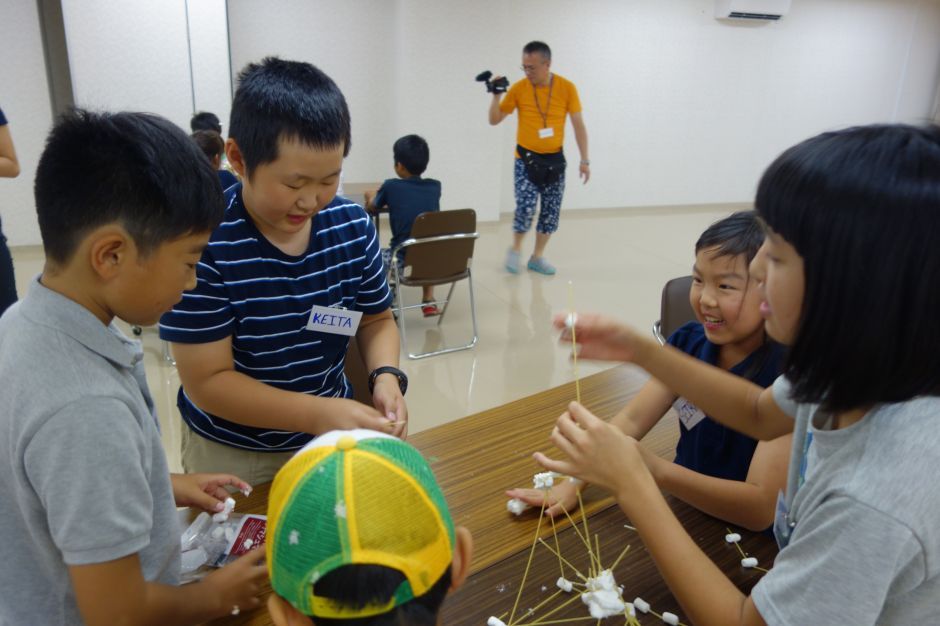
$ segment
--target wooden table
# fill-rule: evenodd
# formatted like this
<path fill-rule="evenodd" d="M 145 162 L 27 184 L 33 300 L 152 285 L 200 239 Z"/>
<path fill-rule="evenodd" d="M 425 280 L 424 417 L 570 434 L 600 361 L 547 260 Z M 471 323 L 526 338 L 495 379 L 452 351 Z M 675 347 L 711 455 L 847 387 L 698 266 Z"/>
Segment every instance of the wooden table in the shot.
<path fill-rule="evenodd" d="M 444 607 L 444 624 L 484 624 L 490 615 L 498 616 L 511 610 L 538 524 L 538 511 L 531 511 L 516 519 L 506 511 L 504 490 L 518 486 L 531 486 L 532 475 L 541 470 L 530 457 L 536 449 L 557 456 L 558 452 L 547 440 L 555 421 L 576 393 L 571 383 L 416 434 L 408 439 L 426 456 L 446 497 L 455 523 L 469 528 L 474 538 L 474 554 L 469 581 L 449 597 Z M 628 521 L 618 507 L 598 489 L 590 487 L 583 492 L 590 533 L 600 536 L 602 562 L 609 567 L 626 544 L 632 547 L 614 572 L 627 600 L 640 595 L 656 609 L 682 615 L 635 532 L 624 526 Z M 724 542 L 725 524 L 667 496 L 668 501 L 695 541 L 746 592 L 759 579 L 761 572 L 741 569 L 738 551 Z M 610 417 L 635 395 L 640 385 L 639 378 L 622 365 L 581 380 L 582 402 L 599 416 Z M 544 548 L 537 549 L 520 607 L 530 608 L 552 593 L 559 574 L 557 558 Z M 663 419 L 644 439 L 644 444 L 660 455 L 671 459 L 678 434 L 676 419 Z M 564 519 L 556 524 L 563 554 L 577 567 L 587 569 L 587 551 L 568 522 Z M 769 537 L 735 529 L 743 535 L 742 547 L 766 566 L 770 563 L 777 550 Z M 269 485 L 259 485 L 248 499 L 238 497 L 237 511 L 264 513 Z M 264 607 L 214 623 L 264 625 L 271 624 Z M 585 616 L 583 605 L 576 601 L 552 618 Z M 547 540 L 552 536 L 552 526 L 544 519 L 540 535 Z M 641 616 L 642 624 L 662 623 L 652 616 Z"/>

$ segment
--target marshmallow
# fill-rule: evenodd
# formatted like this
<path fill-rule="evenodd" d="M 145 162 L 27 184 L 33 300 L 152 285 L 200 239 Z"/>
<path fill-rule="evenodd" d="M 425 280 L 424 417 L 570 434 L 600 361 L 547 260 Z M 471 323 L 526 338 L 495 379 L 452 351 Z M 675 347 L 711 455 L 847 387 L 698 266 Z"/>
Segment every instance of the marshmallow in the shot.
<path fill-rule="evenodd" d="M 588 579 L 585 584 L 588 591 L 581 594 L 582 602 L 587 605 L 592 618 L 600 619 L 616 615 L 622 615 L 626 607 L 621 595 L 621 590 L 616 584 L 610 569 L 601 572 L 598 576 Z"/>
<path fill-rule="evenodd" d="M 757 566 L 758 562 L 757 558 L 751 557 L 741 559 L 741 565 L 745 568 L 752 568 Z"/>
<path fill-rule="evenodd" d="M 563 591 L 569 593 L 573 590 L 573 583 L 570 581 L 560 576 L 556 582 L 557 587 Z"/>
<path fill-rule="evenodd" d="M 516 498 L 513 498 L 507 501 L 507 510 L 516 516 L 520 515 L 531 507 L 527 504 L 521 500 Z"/>
<path fill-rule="evenodd" d="M 243 545 L 246 550 L 250 550 L 255 542 L 252 539 L 248 538 L 243 543 Z"/>
<path fill-rule="evenodd" d="M 634 598 L 633 604 L 636 609 L 643 613 L 648 613 L 650 610 L 650 605 L 640 597 Z"/>
<path fill-rule="evenodd" d="M 225 534 L 225 528 L 220 525 L 214 528 L 211 532 L 211 537 L 216 540 L 221 540 Z"/>
<path fill-rule="evenodd" d="M 533 484 L 536 489 L 546 489 L 552 487 L 554 482 L 554 478 L 560 476 L 555 472 L 549 471 L 535 474 L 533 478 Z"/>
<path fill-rule="evenodd" d="M 492 615 L 487 621 L 487 626 L 508 626 L 503 621 Z"/>
<path fill-rule="evenodd" d="M 575 326 L 577 322 L 577 313 L 571 312 L 566 316 L 565 321 L 565 327 L 569 330 Z"/>
<path fill-rule="evenodd" d="M 730 533 L 725 536 L 726 542 L 731 543 L 738 543 L 741 539 L 741 535 L 737 533 Z"/>
<path fill-rule="evenodd" d="M 222 511 L 213 515 L 213 522 L 220 523 L 227 521 L 228 517 L 234 509 L 235 505 L 235 500 L 230 497 L 224 501 L 224 507 Z"/>
<path fill-rule="evenodd" d="M 667 624 L 671 626 L 678 626 L 679 622 L 678 616 L 672 613 L 668 612 L 664 612 L 662 615 L 662 621 Z"/>

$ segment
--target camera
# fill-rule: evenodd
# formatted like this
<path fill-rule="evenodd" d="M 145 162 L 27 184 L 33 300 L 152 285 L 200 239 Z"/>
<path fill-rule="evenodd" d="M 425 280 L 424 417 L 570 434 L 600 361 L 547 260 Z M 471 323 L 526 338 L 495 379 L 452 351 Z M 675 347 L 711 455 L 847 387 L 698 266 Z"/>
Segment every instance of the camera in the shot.
<path fill-rule="evenodd" d="M 489 93 L 505 93 L 510 85 L 507 77 L 500 77 L 494 81 L 489 80 L 492 76 L 492 71 L 486 70 L 476 76 L 475 80 L 479 82 L 485 82 L 487 91 Z"/>

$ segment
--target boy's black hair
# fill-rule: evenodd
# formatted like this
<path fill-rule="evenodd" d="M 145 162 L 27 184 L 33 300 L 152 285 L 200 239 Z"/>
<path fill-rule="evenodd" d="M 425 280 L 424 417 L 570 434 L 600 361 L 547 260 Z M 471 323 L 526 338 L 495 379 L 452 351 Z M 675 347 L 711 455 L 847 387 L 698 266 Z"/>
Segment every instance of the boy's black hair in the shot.
<path fill-rule="evenodd" d="M 524 54 L 531 54 L 538 53 L 542 55 L 545 60 L 550 61 L 551 59 L 551 49 L 545 42 L 535 40 L 528 43 L 524 46 L 523 51 Z"/>
<path fill-rule="evenodd" d="M 281 140 L 297 141 L 315 149 L 325 149 L 343 146 L 343 156 L 348 156 L 351 143 L 350 115 L 345 98 L 333 80 L 319 69 L 309 63 L 283 60 L 275 57 L 267 57 L 257 64 L 249 64 L 241 72 L 232 107 L 229 137 L 234 138 L 243 154 L 249 179 L 257 166 L 275 161 L 278 157 L 278 145 Z"/>
<path fill-rule="evenodd" d="M 191 138 L 210 161 L 222 155 L 224 148 L 224 142 L 221 137 L 216 131 L 210 130 L 198 130 L 192 133 Z"/>
<path fill-rule="evenodd" d="M 717 248 L 712 256 L 718 257 L 727 256 L 731 257 L 744 256 L 747 267 L 754 258 L 765 239 L 764 227 L 754 211 L 741 211 L 734 213 L 711 224 L 700 236 L 695 245 L 696 254 L 704 249 Z M 751 379 L 762 370 L 778 344 L 765 334 L 760 346 L 752 353 L 751 364 L 741 376 Z"/>
<path fill-rule="evenodd" d="M 191 119 L 190 123 L 191 131 L 208 130 L 218 132 L 221 136 L 222 128 L 219 118 L 214 113 L 208 112 L 197 112 Z"/>
<path fill-rule="evenodd" d="M 940 244 L 940 128 L 899 125 L 874 125 L 821 134 L 788 149 L 770 165 L 760 181 L 756 199 L 757 211 L 769 227 L 796 249 L 803 259 L 805 283 L 801 317 L 786 367 L 796 401 L 821 403 L 824 410 L 836 412 L 907 400 L 919 395 L 940 395 L 940 323 L 936 320 L 940 305 Z"/>
<path fill-rule="evenodd" d="M 401 572 L 384 566 L 357 564 L 339 567 L 325 575 L 315 584 L 314 591 L 316 595 L 333 599 L 345 605 L 360 608 L 370 604 L 388 602 L 405 577 Z M 400 626 L 404 624 L 411 626 L 435 626 L 438 622 L 438 614 L 451 584 L 451 570 L 450 567 L 426 593 L 390 611 L 374 617 L 351 619 L 329 619 L 314 617 L 315 626 Z"/>
<path fill-rule="evenodd" d="M 400 164 L 411 174 L 417 176 L 421 175 L 426 169 L 429 161 L 429 147 L 426 141 L 422 137 L 412 134 L 400 138 L 393 144 L 393 153 L 395 162 Z"/>
<path fill-rule="evenodd" d="M 38 220 L 46 257 L 58 264 L 67 264 L 84 236 L 93 229 L 109 223 L 120 223 L 133 238 L 141 254 L 146 256 L 164 242 L 190 234 L 209 231 L 220 223 L 225 208 L 216 173 L 195 144 L 181 129 L 161 117 L 142 113 L 96 113 L 73 109 L 61 117 L 49 135 L 37 168 L 34 189 Z"/>
<path fill-rule="evenodd" d="M 745 256 L 746 264 L 750 263 L 763 243 L 765 235 L 761 222 L 753 211 L 741 211 L 734 213 L 711 224 L 700 236 L 695 245 L 695 252 L 710 248 L 717 248 L 714 254 L 717 257 L 726 256 L 735 257 L 741 255 Z"/>

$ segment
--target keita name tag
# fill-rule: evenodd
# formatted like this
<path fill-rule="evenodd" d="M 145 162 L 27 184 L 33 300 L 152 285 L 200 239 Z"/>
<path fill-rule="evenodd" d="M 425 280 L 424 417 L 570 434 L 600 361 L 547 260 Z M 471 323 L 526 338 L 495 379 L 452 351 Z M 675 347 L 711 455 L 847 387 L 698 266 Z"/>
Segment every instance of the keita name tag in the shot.
<path fill-rule="evenodd" d="M 313 306 L 308 321 L 306 328 L 313 331 L 350 336 L 355 335 L 362 316 L 362 312 L 330 307 Z"/>

